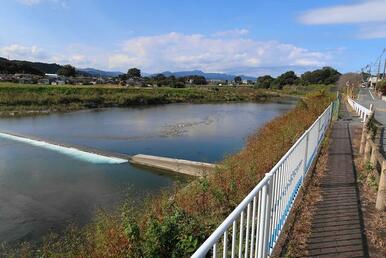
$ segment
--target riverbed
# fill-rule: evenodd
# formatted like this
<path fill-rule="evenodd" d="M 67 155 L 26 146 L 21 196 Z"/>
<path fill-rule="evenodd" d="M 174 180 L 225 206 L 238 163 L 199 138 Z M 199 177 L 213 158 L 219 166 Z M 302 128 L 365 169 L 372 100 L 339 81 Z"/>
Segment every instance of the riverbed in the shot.
<path fill-rule="evenodd" d="M 137 108 L 115 108 L 51 114 L 44 116 L 0 119 L 0 130 L 33 137 L 129 155 L 144 154 L 207 162 L 216 162 L 241 149 L 247 137 L 267 122 L 289 110 L 294 106 L 294 102 L 258 104 L 254 103 L 202 104 L 174 104 Z M 121 164 L 95 164 L 56 152 L 30 145 L 6 139 L 0 139 L 0 241 L 36 240 L 50 231 L 59 231 L 72 222 L 82 225 L 90 221 L 95 211 L 99 209 L 111 210 L 128 198 L 140 203 L 146 196 L 156 194 L 176 183 L 187 183 L 191 178 L 135 167 L 127 163 Z"/>

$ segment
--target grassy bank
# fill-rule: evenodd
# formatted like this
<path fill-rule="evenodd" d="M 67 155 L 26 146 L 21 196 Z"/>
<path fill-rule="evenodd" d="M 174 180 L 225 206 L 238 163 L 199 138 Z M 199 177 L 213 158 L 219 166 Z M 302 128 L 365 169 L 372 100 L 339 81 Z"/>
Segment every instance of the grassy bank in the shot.
<path fill-rule="evenodd" d="M 284 96 L 291 95 L 303 95 L 307 92 L 316 88 L 314 87 L 322 88 L 327 86 L 287 87 L 280 91 L 275 91 L 242 86 L 240 87 L 217 87 L 213 86 L 197 87 L 192 87 L 179 89 L 175 88 L 126 88 L 112 85 L 94 86 L 55 86 L 27 85 L 8 83 L 0 83 L 0 116 L 11 116 L 41 114 L 52 112 L 59 112 L 70 111 L 93 108 L 118 107 L 126 107 L 144 105 L 175 103 L 204 103 L 227 102 L 261 102 L 277 100 Z"/>
<path fill-rule="evenodd" d="M 95 218 L 94 222 L 83 228 L 69 227 L 66 233 L 59 235 L 52 234 L 44 239 L 42 245 L 34 246 L 29 243 L 25 243 L 15 249 L 0 249 L 8 257 L 18 256 L 59 257 L 186 257 L 192 254 L 198 247 L 274 165 L 313 121 L 318 117 L 331 101 L 331 97 L 329 93 L 319 91 L 308 95 L 304 99 L 300 100 L 298 106 L 291 111 L 268 123 L 249 138 L 245 147 L 238 153 L 224 160 L 221 167 L 214 173 L 204 178 L 196 179 L 186 188 L 176 188 L 151 199 L 140 209 L 135 209 L 129 203 L 125 204 L 114 214 L 101 213 Z"/>
<path fill-rule="evenodd" d="M 261 102 L 280 97 L 279 93 L 245 87 L 233 88 L 197 87 L 177 89 L 175 88 L 125 88 L 113 86 L 101 86 L 97 87 L 89 86 L 49 86 L 29 85 L 7 84 L 0 84 L 0 112 L 4 115 L 14 115 L 31 113 L 63 111 L 68 111 L 92 108 L 119 107 L 123 107 L 158 104 L 177 103 L 200 103 L 241 101 L 256 101 Z"/>

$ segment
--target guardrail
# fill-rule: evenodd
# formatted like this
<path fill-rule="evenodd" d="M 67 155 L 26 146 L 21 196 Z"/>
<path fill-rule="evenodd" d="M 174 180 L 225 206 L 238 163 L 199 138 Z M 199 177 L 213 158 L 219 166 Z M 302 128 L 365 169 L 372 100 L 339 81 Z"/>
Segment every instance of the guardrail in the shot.
<path fill-rule="evenodd" d="M 334 102 L 325 110 L 311 126 L 296 142 L 290 149 L 271 170 L 233 211 L 192 256 L 193 258 L 206 257 L 211 254 L 214 258 L 222 253 L 222 257 L 265 257 L 270 256 L 283 228 L 300 188 L 301 188 L 305 177 L 317 155 L 320 146 L 331 120 L 334 108 L 336 109 L 338 102 Z"/>
<path fill-rule="evenodd" d="M 362 120 L 362 122 L 366 122 L 367 118 L 368 118 L 371 116 L 372 112 L 372 104 L 371 104 L 369 109 L 363 106 L 355 101 L 349 97 L 347 97 L 347 100 L 350 105 L 356 112 L 360 117 Z"/>

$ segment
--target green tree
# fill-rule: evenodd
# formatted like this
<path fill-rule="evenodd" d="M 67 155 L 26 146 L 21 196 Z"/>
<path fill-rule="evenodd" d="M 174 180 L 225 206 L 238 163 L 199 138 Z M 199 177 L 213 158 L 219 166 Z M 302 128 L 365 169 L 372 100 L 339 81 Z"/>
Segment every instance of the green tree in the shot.
<path fill-rule="evenodd" d="M 206 85 L 207 83 L 207 81 L 205 77 L 204 76 L 192 75 L 193 76 L 189 76 L 183 77 L 184 80 L 188 82 L 189 81 L 193 82 L 192 83 L 192 84 L 197 85 Z"/>
<path fill-rule="evenodd" d="M 70 65 L 66 65 L 59 68 L 59 70 L 57 72 L 58 75 L 69 77 L 73 77 L 76 76 L 76 71 L 75 67 L 74 67 Z"/>
<path fill-rule="evenodd" d="M 263 88 L 267 89 L 270 88 L 272 83 L 275 79 L 269 75 L 263 75 L 265 76 L 261 76 L 257 78 L 256 82 L 256 86 L 259 88 Z"/>
<path fill-rule="evenodd" d="M 323 67 L 322 69 L 318 69 L 313 71 L 311 71 L 304 73 L 301 77 L 302 82 L 305 84 L 333 84 L 337 82 L 341 74 L 336 70 L 330 67 Z"/>
<path fill-rule="evenodd" d="M 234 80 L 236 84 L 240 84 L 242 81 L 242 80 L 241 76 L 236 76 L 234 79 Z"/>
<path fill-rule="evenodd" d="M 130 78 L 141 78 L 141 70 L 137 68 L 130 68 L 127 73 L 127 77 Z"/>
<path fill-rule="evenodd" d="M 293 85 L 298 83 L 299 81 L 299 79 L 296 74 L 292 71 L 288 71 L 282 74 L 274 80 L 272 84 L 273 88 L 281 89 L 286 85 Z"/>

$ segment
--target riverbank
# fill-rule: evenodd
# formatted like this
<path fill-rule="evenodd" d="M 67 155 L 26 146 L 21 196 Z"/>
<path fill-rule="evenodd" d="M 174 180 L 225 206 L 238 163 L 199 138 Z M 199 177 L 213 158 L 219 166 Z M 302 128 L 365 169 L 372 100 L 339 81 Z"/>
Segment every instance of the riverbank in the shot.
<path fill-rule="evenodd" d="M 78 110 L 103 108 L 114 107 L 126 107 L 176 103 L 209 103 L 232 102 L 262 102 L 283 100 L 289 97 L 301 96 L 308 92 L 317 88 L 328 88 L 324 85 L 312 86 L 300 86 L 286 87 L 282 90 L 274 90 L 260 89 L 249 86 L 228 87 L 202 86 L 183 88 L 129 88 L 113 85 L 87 86 L 74 86 L 70 85 L 60 86 L 26 85 L 11 83 L 0 83 L 0 117 L 29 116 L 34 115 L 47 114 L 53 112 L 66 112 Z"/>
<path fill-rule="evenodd" d="M 299 102 L 298 106 L 291 111 L 271 121 L 254 134 L 250 136 L 245 147 L 238 153 L 221 162 L 221 166 L 213 174 L 194 180 L 188 187 L 182 188 L 177 187 L 149 200 L 142 208 L 133 208 L 130 201 L 114 214 L 103 213 L 96 217 L 94 222 L 84 228 L 69 227 L 68 231 L 61 235 L 50 235 L 43 240 L 43 244 L 37 247 L 30 244 L 23 244 L 20 248 L 10 251 L 4 250 L 10 257 L 13 253 L 17 255 L 23 252 L 30 256 L 99 257 L 111 256 L 118 257 L 186 257 L 193 253 L 205 239 L 248 193 L 264 175 L 292 145 L 303 132 L 320 114 L 331 101 L 331 95 L 326 92 L 317 92 L 308 95 Z"/>

